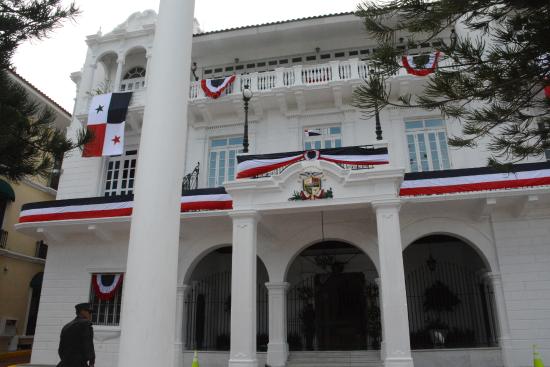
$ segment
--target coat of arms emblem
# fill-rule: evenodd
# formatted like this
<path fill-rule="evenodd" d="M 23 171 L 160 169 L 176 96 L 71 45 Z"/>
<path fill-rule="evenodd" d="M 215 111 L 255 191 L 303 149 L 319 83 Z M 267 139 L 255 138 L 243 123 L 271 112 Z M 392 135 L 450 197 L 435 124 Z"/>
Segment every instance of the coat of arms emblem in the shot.
<path fill-rule="evenodd" d="M 332 189 L 324 190 L 322 186 L 323 178 L 323 173 L 319 171 L 310 171 L 300 174 L 302 186 L 302 192 L 295 191 L 292 197 L 288 199 L 291 201 L 306 200 L 313 200 L 331 198 L 333 197 Z"/>

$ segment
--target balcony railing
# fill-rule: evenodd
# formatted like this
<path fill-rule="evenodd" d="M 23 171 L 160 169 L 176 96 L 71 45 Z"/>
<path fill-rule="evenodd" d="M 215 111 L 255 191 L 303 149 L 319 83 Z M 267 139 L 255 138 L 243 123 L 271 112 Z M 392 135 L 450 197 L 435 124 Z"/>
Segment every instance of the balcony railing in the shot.
<path fill-rule="evenodd" d="M 249 85 L 253 92 L 258 92 L 269 91 L 278 88 L 285 88 L 309 85 L 320 85 L 338 81 L 361 80 L 368 76 L 368 63 L 357 59 L 352 59 L 343 61 L 333 61 L 324 64 L 310 65 L 298 65 L 288 68 L 279 68 L 273 71 L 237 75 L 235 82 L 224 91 L 223 95 L 241 94 L 242 90 L 245 85 Z M 190 92 L 189 96 L 191 100 L 206 98 L 199 81 L 191 83 Z"/>
<path fill-rule="evenodd" d="M 8 232 L 4 230 L 0 229 L 0 248 L 5 249 L 7 245 Z"/>

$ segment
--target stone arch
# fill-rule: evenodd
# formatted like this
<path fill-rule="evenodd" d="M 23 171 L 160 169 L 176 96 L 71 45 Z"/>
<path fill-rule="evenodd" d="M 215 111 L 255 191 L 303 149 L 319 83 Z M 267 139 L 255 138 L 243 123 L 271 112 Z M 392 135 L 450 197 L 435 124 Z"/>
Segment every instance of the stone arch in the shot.
<path fill-rule="evenodd" d="M 419 239 L 431 235 L 445 235 L 457 238 L 463 241 L 473 248 L 486 265 L 488 271 L 499 272 L 499 267 L 494 244 L 490 238 L 479 229 L 463 220 L 454 218 L 446 218 L 440 217 L 438 218 L 424 218 L 408 224 L 401 229 L 403 250 Z"/>
<path fill-rule="evenodd" d="M 185 297 L 185 328 L 186 332 L 185 349 L 190 350 L 212 350 L 223 351 L 228 350 L 230 344 L 232 296 L 232 245 L 220 245 L 218 246 L 210 247 L 208 251 L 204 251 L 193 261 L 193 265 L 188 269 L 185 280 L 187 285 Z M 261 259 L 257 256 L 257 267 L 256 300 L 258 348 L 262 351 L 267 351 L 268 325 L 268 294 L 265 285 L 270 279 L 265 265 Z"/>
<path fill-rule="evenodd" d="M 297 248 L 292 248 L 288 251 L 279 255 L 283 267 L 281 271 L 282 276 L 281 280 L 286 279 L 289 268 L 302 251 L 315 244 L 327 240 L 344 242 L 356 247 L 363 251 L 372 262 L 379 273 L 379 264 L 378 257 L 377 240 L 375 235 L 358 230 L 350 226 L 342 225 L 342 223 L 330 224 L 325 226 L 326 230 L 330 235 L 323 239 L 318 237 L 318 229 L 312 229 L 301 232 L 292 238 L 292 242 L 304 244 Z"/>
<path fill-rule="evenodd" d="M 465 240 L 455 235 L 443 233 L 437 233 L 420 237 L 405 249 L 403 253 L 411 345 L 412 349 L 447 348 L 464 348 L 493 347 L 498 345 L 497 313 L 492 285 L 487 280 L 488 263 L 475 247 Z"/>
<path fill-rule="evenodd" d="M 373 325 L 380 325 L 379 295 L 377 282 L 378 272 L 372 260 L 364 250 L 349 241 L 333 240 L 325 239 L 314 243 L 300 250 L 299 255 L 295 256 L 287 270 L 285 279 L 290 285 L 287 294 L 287 317 L 288 343 L 291 350 L 357 350 L 376 349 L 380 347 L 381 328 Z"/>

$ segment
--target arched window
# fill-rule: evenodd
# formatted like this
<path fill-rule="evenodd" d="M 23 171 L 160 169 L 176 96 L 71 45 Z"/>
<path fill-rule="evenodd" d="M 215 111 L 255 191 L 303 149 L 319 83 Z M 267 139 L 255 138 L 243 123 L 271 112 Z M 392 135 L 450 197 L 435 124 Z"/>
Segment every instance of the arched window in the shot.
<path fill-rule="evenodd" d="M 122 91 L 128 91 L 141 89 L 145 87 L 145 80 L 146 72 L 145 68 L 141 67 L 134 67 L 129 70 L 125 73 L 120 89 Z"/>

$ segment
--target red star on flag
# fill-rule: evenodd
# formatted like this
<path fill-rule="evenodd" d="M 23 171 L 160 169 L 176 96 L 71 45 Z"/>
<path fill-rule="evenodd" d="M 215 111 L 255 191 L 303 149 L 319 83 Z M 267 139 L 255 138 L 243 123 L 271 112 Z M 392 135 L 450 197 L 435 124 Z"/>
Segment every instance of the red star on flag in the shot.
<path fill-rule="evenodd" d="M 116 136 L 116 134 L 112 140 L 114 145 L 118 144 L 119 142 L 120 144 L 120 136 Z"/>

